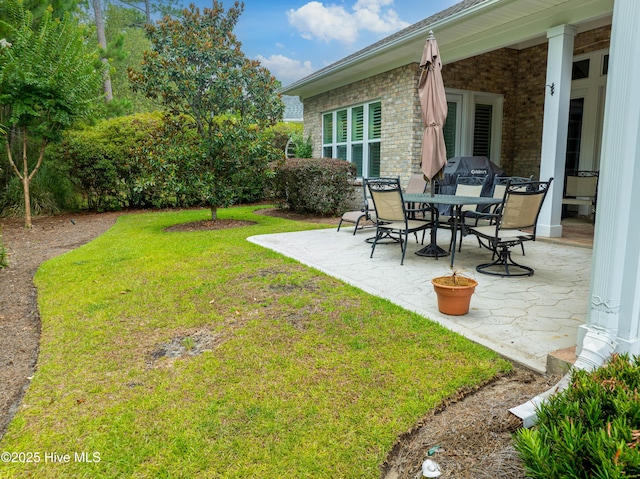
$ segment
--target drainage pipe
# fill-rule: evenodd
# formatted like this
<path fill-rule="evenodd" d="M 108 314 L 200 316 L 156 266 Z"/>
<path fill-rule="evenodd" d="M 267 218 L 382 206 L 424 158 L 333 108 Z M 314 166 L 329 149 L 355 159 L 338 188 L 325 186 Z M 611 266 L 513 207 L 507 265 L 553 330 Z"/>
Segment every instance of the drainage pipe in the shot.
<path fill-rule="evenodd" d="M 582 349 L 572 368 L 575 369 L 592 371 L 603 365 L 616 348 L 617 342 L 611 334 L 601 330 L 589 328 L 584 338 Z M 537 421 L 537 414 L 539 406 L 549 397 L 567 388 L 569 384 L 571 375 L 571 370 L 553 387 L 528 401 L 508 410 L 513 414 L 521 419 L 525 428 L 533 427 Z"/>

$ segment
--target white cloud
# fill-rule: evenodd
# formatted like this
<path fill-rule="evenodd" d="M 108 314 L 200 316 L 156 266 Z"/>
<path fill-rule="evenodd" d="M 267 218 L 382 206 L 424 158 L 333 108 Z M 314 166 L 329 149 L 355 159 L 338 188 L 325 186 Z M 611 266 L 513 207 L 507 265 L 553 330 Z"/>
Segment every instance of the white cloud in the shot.
<path fill-rule="evenodd" d="M 279 80 L 285 85 L 304 77 L 310 74 L 314 71 L 310 61 L 301 62 L 301 61 L 292 59 L 282 55 L 272 55 L 267 58 L 261 55 L 259 55 L 255 58 L 274 75 Z"/>
<path fill-rule="evenodd" d="M 306 39 L 317 39 L 328 42 L 335 40 L 348 44 L 354 43 L 360 31 L 368 31 L 378 33 L 391 33 L 409 25 L 400 19 L 396 11 L 390 8 L 393 4 L 393 0 L 358 0 L 349 12 L 344 7 L 332 4 L 326 5 L 317 1 L 312 1 L 295 10 L 291 9 L 287 12 L 288 22 L 296 28 L 302 37 Z"/>

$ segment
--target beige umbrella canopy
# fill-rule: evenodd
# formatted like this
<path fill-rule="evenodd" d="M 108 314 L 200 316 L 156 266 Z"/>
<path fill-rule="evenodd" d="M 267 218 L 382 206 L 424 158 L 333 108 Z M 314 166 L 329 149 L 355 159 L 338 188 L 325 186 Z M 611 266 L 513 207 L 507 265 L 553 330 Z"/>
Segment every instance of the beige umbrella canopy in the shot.
<path fill-rule="evenodd" d="M 421 107 L 424 130 L 422 142 L 421 167 L 424 176 L 431 181 L 442 169 L 446 165 L 447 159 L 446 148 L 444 140 L 443 127 L 447 116 L 448 106 L 441 71 L 442 65 L 437 42 L 431 30 L 424 49 L 420 64 L 421 68 L 421 73 L 418 86 L 418 91 Z"/>

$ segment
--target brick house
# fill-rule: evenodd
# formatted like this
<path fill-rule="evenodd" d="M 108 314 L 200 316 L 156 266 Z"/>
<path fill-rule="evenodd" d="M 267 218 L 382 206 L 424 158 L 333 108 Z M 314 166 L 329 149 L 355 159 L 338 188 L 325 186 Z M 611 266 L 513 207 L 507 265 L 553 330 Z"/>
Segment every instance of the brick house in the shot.
<path fill-rule="evenodd" d="M 314 156 L 335 157 L 354 162 L 362 177 L 399 176 L 404 184 L 412 172 L 419 171 L 422 124 L 417 89 L 420 56 L 429 31 L 434 31 L 441 52 L 449 112 L 444 130 L 448 156 L 487 156 L 510 175 L 555 178 L 537 224 L 539 236 L 561 236 L 562 196 L 566 174 L 586 170 L 599 170 L 598 211 L 617 211 L 615 219 L 606 213 L 597 215 L 595 243 L 590 317 L 584 329 L 602 329 L 614 334 L 625 349 L 640 354 L 640 301 L 622 298 L 623 288 L 633 296 L 640 290 L 640 241 L 631 236 L 634 206 L 630 191 L 640 191 L 640 164 L 639 154 L 640 94 L 632 84 L 640 78 L 640 3 L 635 0 L 465 0 L 283 88 L 282 93 L 299 97 L 304 106 L 304 132 L 313 138 Z"/>

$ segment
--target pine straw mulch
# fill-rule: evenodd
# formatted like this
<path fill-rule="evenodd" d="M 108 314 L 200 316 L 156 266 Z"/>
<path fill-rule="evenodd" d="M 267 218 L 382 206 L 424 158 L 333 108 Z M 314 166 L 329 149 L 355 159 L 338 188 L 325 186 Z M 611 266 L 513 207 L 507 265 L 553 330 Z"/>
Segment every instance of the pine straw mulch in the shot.
<path fill-rule="evenodd" d="M 382 479 L 421 478 L 421 464 L 428 457 L 436 461 L 442 471 L 441 478 L 502 478 L 517 479 L 527 477 L 512 444 L 512 434 L 520 425 L 520 421 L 509 413 L 508 409 L 518 405 L 553 386 L 559 378 L 544 376 L 516 366 L 512 373 L 498 378 L 474 391 L 464 391 L 424 417 L 413 429 L 400 436 L 381 469 Z M 32 281 L 37 268 L 41 262 L 75 248 L 97 237 L 113 225 L 119 213 L 104 213 L 35 218 L 32 230 L 25 230 L 22 220 L 0 219 L 2 240 L 9 254 L 10 267 L 0 271 L 0 394 L 0 439 L 17 410 L 36 366 L 40 328 L 40 320 L 37 308 L 37 293 Z M 273 215 L 295 220 L 338 225 L 339 218 L 309 216 L 276 209 L 261 209 L 260 214 Z M 233 220 L 219 220 L 194 223 L 172 228 L 183 231 L 237 227 L 246 223 Z"/>

